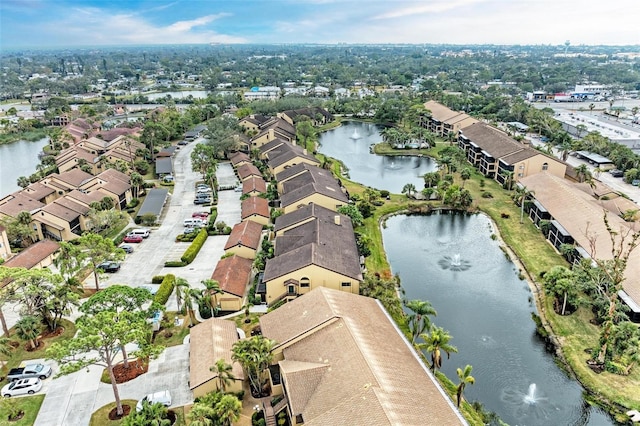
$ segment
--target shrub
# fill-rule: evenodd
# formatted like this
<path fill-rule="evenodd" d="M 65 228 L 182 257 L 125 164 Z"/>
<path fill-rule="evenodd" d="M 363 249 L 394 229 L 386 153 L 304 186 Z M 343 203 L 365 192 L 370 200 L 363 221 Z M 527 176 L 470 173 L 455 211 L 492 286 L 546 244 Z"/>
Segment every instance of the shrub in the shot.
<path fill-rule="evenodd" d="M 139 225 L 142 221 L 142 218 L 140 216 L 136 216 L 134 219 L 134 223 Z"/>
<path fill-rule="evenodd" d="M 491 193 L 487 191 L 483 191 L 481 196 L 483 197 L 481 198 L 486 198 L 488 199 L 493 198 L 493 197 Z"/>
<path fill-rule="evenodd" d="M 208 236 L 206 229 L 201 229 L 191 244 L 184 253 L 181 258 L 182 262 L 186 264 L 190 264 L 195 258 L 199 252 L 202 247 Z"/>
<path fill-rule="evenodd" d="M 164 265 L 166 267 L 181 267 L 186 266 L 186 263 L 182 261 L 166 261 Z"/>
<path fill-rule="evenodd" d="M 380 190 L 380 195 L 381 197 L 387 199 L 385 198 L 389 197 L 390 193 L 388 190 Z"/>
<path fill-rule="evenodd" d="M 139 204 L 139 200 L 136 198 L 132 198 L 128 204 L 127 205 L 128 208 L 134 208 Z"/>
<path fill-rule="evenodd" d="M 189 234 L 180 234 L 176 237 L 176 241 L 181 242 L 191 242 L 196 238 L 197 234 L 198 233 L 193 232 Z"/>
<path fill-rule="evenodd" d="M 164 278 L 157 293 L 156 293 L 154 297 L 154 301 L 162 305 L 166 304 L 170 296 L 173 292 L 175 284 L 175 276 L 172 274 L 167 274 Z"/>
<path fill-rule="evenodd" d="M 161 284 L 164 279 L 165 276 L 163 275 L 157 275 L 152 277 L 152 283 L 155 284 Z"/>

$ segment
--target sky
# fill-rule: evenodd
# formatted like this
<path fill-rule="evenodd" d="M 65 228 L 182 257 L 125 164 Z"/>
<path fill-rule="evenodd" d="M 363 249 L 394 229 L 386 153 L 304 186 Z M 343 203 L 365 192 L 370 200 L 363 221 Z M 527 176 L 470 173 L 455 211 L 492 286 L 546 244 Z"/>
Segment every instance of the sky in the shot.
<path fill-rule="evenodd" d="M 494 44 L 541 44 L 562 45 L 568 39 L 572 45 L 640 45 L 640 8 L 636 0 L 619 0 L 608 2 L 600 0 L 174 0 L 0 0 L 0 49 L 17 48 L 45 48 L 108 45 L 239 43 L 277 44 L 282 43 L 367 43 Z"/>

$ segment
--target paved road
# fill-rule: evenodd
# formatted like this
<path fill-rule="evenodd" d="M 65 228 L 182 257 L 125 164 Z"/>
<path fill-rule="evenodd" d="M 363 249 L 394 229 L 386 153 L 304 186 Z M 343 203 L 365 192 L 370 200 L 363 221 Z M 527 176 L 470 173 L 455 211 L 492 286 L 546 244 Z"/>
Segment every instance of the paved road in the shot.
<path fill-rule="evenodd" d="M 152 276 L 170 273 L 187 279 L 194 288 L 204 287 L 199 282 L 210 277 L 224 251 L 227 236 L 209 237 L 194 262 L 183 268 L 164 268 L 165 260 L 178 260 L 190 243 L 175 243 L 175 236 L 182 232 L 184 219 L 205 208 L 193 204 L 196 182 L 201 176 L 191 171 L 189 154 L 199 140 L 188 145 L 179 151 L 174 160 L 174 167 L 176 179 L 173 194 L 168 201 L 161 216 L 161 223 L 142 244 L 135 244 L 135 251 L 127 256 L 119 272 L 107 275 L 101 279 L 100 286 L 105 287 L 116 283 L 134 286 L 150 285 Z M 103 367 L 92 366 L 86 369 L 67 376 L 47 380 L 44 389 L 46 396 L 36 420 L 35 426 L 88 426 L 92 412 L 114 400 L 112 386 L 99 382 Z M 158 359 L 151 362 L 148 373 L 119 386 L 120 398 L 140 400 L 144 395 L 164 389 L 170 389 L 174 406 L 180 406 L 193 402 L 193 395 L 188 386 L 189 368 L 189 345 L 187 340 L 183 345 L 167 348 Z M 219 194 L 217 221 L 223 221 L 230 226 L 240 222 L 240 192 L 222 190 Z M 230 163 L 219 164 L 217 175 L 220 185 L 233 185 L 238 181 Z M 166 306 L 168 310 L 177 310 L 177 304 L 174 293 Z M 8 316 L 10 327 L 20 318 L 12 310 Z M 84 284 L 88 287 L 94 287 L 94 282 L 91 276 Z M 59 370 L 54 364 L 54 374 Z M 75 311 L 70 317 L 78 316 Z"/>

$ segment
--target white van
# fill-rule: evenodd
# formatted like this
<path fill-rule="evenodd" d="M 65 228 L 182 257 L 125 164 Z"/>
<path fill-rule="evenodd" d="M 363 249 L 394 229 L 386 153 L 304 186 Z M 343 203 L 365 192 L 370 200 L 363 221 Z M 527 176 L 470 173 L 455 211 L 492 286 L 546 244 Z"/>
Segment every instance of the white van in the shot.
<path fill-rule="evenodd" d="M 139 400 L 136 406 L 136 411 L 141 411 L 145 402 L 152 404 L 159 403 L 167 407 L 171 406 L 172 400 L 169 390 L 165 390 L 146 395 L 146 396 Z"/>
<path fill-rule="evenodd" d="M 150 234 L 150 231 L 146 229 L 138 228 L 140 229 L 134 229 L 127 234 L 130 235 L 134 235 L 139 236 L 143 238 L 148 238 Z"/>
<path fill-rule="evenodd" d="M 183 225 L 183 226 L 188 227 L 202 227 L 206 226 L 207 222 L 202 220 L 201 218 L 189 218 L 184 220 Z"/>

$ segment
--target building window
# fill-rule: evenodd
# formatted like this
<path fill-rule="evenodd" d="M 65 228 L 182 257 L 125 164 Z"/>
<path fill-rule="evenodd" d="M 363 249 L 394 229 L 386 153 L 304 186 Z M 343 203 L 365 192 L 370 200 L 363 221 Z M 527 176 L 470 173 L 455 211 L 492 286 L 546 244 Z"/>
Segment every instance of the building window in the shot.
<path fill-rule="evenodd" d="M 523 173 L 518 173 L 518 177 L 523 177 Z"/>
<path fill-rule="evenodd" d="M 351 287 L 351 283 L 349 282 L 342 282 L 341 285 L 341 287 Z"/>
<path fill-rule="evenodd" d="M 303 288 L 309 288 L 310 286 L 310 282 L 309 278 L 305 277 L 304 277 L 300 279 L 300 287 Z"/>
<path fill-rule="evenodd" d="M 543 172 L 545 170 L 548 170 L 548 163 L 543 163 L 542 168 Z"/>

